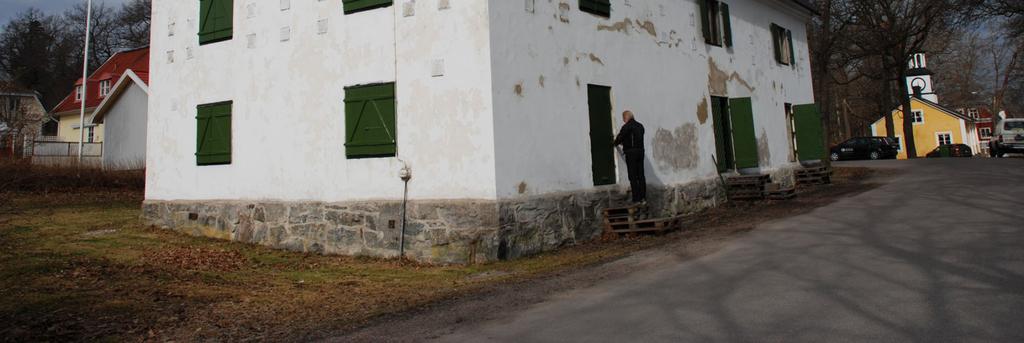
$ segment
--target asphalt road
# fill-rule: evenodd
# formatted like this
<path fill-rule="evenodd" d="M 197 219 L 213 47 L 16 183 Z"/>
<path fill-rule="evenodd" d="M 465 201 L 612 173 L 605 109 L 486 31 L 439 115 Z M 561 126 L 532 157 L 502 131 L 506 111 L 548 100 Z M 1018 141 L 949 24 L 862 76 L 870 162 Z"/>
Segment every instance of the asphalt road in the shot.
<path fill-rule="evenodd" d="M 874 167 L 902 169 L 901 173 L 879 181 L 885 185 L 801 215 L 767 223 L 718 252 L 701 258 L 670 263 L 629 274 L 626 278 L 602 282 L 594 286 L 552 295 L 546 301 L 471 326 L 456 328 L 437 340 L 456 342 L 798 342 L 912 342 L 1024 342 L 1024 159 L 931 159 L 906 162 L 890 161 L 852 163 Z"/>

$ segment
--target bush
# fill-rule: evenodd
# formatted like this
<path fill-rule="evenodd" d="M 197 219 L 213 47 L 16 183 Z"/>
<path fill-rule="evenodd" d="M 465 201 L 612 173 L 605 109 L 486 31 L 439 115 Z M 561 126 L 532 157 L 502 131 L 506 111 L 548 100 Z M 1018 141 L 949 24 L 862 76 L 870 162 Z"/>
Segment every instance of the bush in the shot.
<path fill-rule="evenodd" d="M 63 165 L 56 166 L 34 165 L 23 159 L 23 161 L 0 161 L 0 192 L 24 192 L 41 193 L 95 191 L 99 190 L 108 191 L 143 191 L 145 186 L 145 169 L 129 170 L 107 170 L 94 166 L 85 166 Z"/>

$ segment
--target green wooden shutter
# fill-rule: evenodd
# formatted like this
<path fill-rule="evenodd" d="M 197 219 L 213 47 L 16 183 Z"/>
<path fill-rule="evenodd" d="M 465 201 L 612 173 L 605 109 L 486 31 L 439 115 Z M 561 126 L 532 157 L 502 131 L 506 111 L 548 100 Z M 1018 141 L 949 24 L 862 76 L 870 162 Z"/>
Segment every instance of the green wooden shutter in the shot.
<path fill-rule="evenodd" d="M 781 27 L 775 24 L 771 24 L 771 30 L 773 48 L 775 61 L 778 63 L 783 63 L 782 56 L 782 48 L 780 44 L 781 42 Z"/>
<path fill-rule="evenodd" d="M 718 98 L 712 97 L 711 106 L 716 147 L 716 160 L 718 171 L 723 172 L 729 169 L 730 159 L 728 158 L 727 145 L 726 140 L 728 136 L 723 122 L 723 112 L 722 103 Z"/>
<path fill-rule="evenodd" d="M 394 156 L 396 152 L 396 116 L 395 87 L 394 83 L 349 87 L 345 89 L 346 157 L 351 158 L 378 157 Z"/>
<path fill-rule="evenodd" d="M 383 7 L 387 7 L 392 5 L 392 0 L 343 0 L 343 10 L 344 14 L 349 14 L 357 12 L 369 10 Z"/>
<path fill-rule="evenodd" d="M 595 186 L 617 183 L 615 168 L 612 126 L 612 110 L 610 93 L 611 89 L 607 87 L 594 85 L 588 85 L 588 98 L 590 129 L 593 180 Z"/>
<path fill-rule="evenodd" d="M 580 0 L 578 5 L 580 10 L 586 12 L 606 17 L 609 17 L 611 11 L 610 0 Z"/>
<path fill-rule="evenodd" d="M 736 164 L 737 168 L 753 168 L 758 167 L 758 161 L 757 142 L 753 119 L 752 104 L 751 98 L 734 98 L 729 100 L 729 106 L 730 120 L 732 125 L 733 143 Z"/>
<path fill-rule="evenodd" d="M 816 104 L 805 104 L 793 106 L 793 114 L 796 133 L 796 138 L 798 158 L 803 161 L 820 160 L 826 156 L 825 152 L 823 132 L 820 110 Z"/>
<path fill-rule="evenodd" d="M 703 36 L 707 44 L 713 44 L 712 36 L 710 18 L 709 5 L 708 0 L 698 0 L 700 7 L 700 15 L 702 27 Z"/>
<path fill-rule="evenodd" d="M 231 164 L 231 113 L 232 101 L 211 104 L 199 105 L 197 109 L 197 144 L 196 153 L 197 165 Z"/>
<path fill-rule="evenodd" d="M 227 40 L 232 38 L 233 20 L 233 0 L 200 0 L 200 23 L 199 38 L 200 44 L 204 44 Z"/>
<path fill-rule="evenodd" d="M 793 45 L 792 36 L 792 32 L 789 30 L 785 30 L 785 36 L 788 43 L 790 56 L 789 63 L 791 66 L 795 66 L 796 57 L 794 52 L 795 50 Z"/>
<path fill-rule="evenodd" d="M 731 20 L 729 8 L 728 4 L 724 3 L 720 3 L 720 9 L 721 15 L 723 22 L 723 27 L 724 45 L 727 47 L 732 47 L 733 43 L 731 25 Z"/>

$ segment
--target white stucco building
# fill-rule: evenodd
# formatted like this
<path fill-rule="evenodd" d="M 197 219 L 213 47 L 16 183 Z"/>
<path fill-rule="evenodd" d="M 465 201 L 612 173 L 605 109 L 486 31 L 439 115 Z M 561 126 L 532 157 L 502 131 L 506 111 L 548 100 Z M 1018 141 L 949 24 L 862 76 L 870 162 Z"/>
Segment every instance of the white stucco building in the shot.
<path fill-rule="evenodd" d="M 102 164 L 105 169 L 121 169 L 130 170 L 143 169 L 146 158 L 147 128 L 148 112 L 148 86 L 145 80 L 132 70 L 128 68 L 113 85 L 107 96 L 100 103 L 93 112 L 90 120 L 92 124 L 99 125 L 105 123 L 105 134 L 106 140 L 102 157 Z"/>
<path fill-rule="evenodd" d="M 647 175 L 653 205 L 669 214 L 720 203 L 717 174 L 734 170 L 767 173 L 784 183 L 799 159 L 817 159 L 794 146 L 792 112 L 815 112 L 805 27 L 812 14 L 804 0 L 555 0 L 258 0 L 154 1 L 147 155 L 146 217 L 151 223 L 193 233 L 304 251 L 385 256 L 397 255 L 403 199 L 407 199 L 406 251 L 420 260 L 451 262 L 511 258 L 593 238 L 599 233 L 600 209 L 623 199 L 628 186 L 624 163 L 610 147 L 610 137 L 622 123 L 619 113 L 631 109 L 646 127 Z M 407 194 L 399 175 L 404 166 L 412 171 Z"/>

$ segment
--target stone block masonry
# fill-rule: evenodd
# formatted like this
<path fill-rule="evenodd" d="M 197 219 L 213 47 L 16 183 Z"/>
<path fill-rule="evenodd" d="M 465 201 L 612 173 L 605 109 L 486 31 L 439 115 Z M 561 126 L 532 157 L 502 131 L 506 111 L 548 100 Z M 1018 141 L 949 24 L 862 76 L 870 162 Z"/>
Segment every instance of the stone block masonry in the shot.
<path fill-rule="evenodd" d="M 590 241 L 600 236 L 603 228 L 602 209 L 624 203 L 628 197 L 626 187 L 608 186 L 585 192 L 568 192 L 494 201 L 458 200 L 410 201 L 408 205 L 406 232 L 406 252 L 408 257 L 419 261 L 443 264 L 477 263 L 518 258 Z M 147 224 L 194 235 L 262 245 L 285 250 L 322 254 L 386 257 L 397 257 L 402 218 L 400 201 L 368 201 L 339 203 L 239 201 L 146 201 L 143 206 L 143 217 Z M 680 185 L 665 187 L 649 186 L 649 204 L 652 216 L 694 213 L 724 203 L 725 195 L 717 177 Z M 778 181 L 792 175 L 791 170 L 780 170 L 774 173 Z"/>
<path fill-rule="evenodd" d="M 143 218 L 149 224 L 194 235 L 263 245 L 286 250 L 311 253 L 387 257 L 397 257 L 402 221 L 402 201 L 372 201 L 337 203 L 307 202 L 216 201 L 146 201 L 143 206 Z M 497 206 L 494 201 L 413 201 L 408 204 L 406 231 L 406 255 L 417 260 L 438 263 L 466 263 L 492 260 L 498 255 L 495 250 L 498 225 Z"/>

